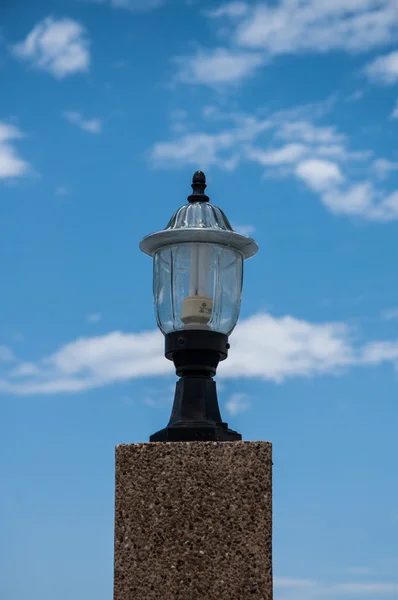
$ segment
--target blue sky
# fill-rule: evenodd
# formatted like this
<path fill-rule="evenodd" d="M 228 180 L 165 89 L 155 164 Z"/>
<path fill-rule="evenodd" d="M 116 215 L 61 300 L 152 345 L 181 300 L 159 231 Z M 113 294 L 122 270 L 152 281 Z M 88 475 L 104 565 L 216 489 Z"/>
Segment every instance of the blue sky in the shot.
<path fill-rule="evenodd" d="M 112 595 L 114 445 L 144 441 L 168 420 L 175 378 L 170 363 L 163 358 L 163 337 L 156 329 L 152 305 L 152 262 L 137 249 L 141 237 L 165 226 L 172 213 L 185 202 L 193 170 L 206 170 L 211 200 L 225 211 L 236 229 L 252 234 L 261 246 L 258 255 L 246 263 L 241 321 L 231 337 L 230 357 L 219 369 L 219 396 L 224 418 L 247 439 L 271 440 L 274 445 L 274 559 L 276 600 L 390 599 L 398 596 L 397 406 L 398 326 L 397 240 L 398 228 L 398 14 L 396 0 L 286 0 L 222 3 L 177 0 L 13 1 L 0 7 L 0 255 L 0 427 L 1 475 L 0 596 L 7 600 L 106 600 Z"/>

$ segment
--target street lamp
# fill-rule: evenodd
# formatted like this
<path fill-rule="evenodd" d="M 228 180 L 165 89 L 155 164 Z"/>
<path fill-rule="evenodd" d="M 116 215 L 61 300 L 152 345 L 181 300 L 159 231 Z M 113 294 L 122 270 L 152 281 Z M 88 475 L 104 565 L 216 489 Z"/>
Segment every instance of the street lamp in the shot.
<path fill-rule="evenodd" d="M 152 435 L 149 441 L 232 441 L 241 439 L 241 435 L 230 429 L 222 420 L 219 408 L 214 378 L 219 361 L 227 359 L 229 346 L 228 336 L 233 330 L 239 317 L 243 277 L 243 260 L 252 256 L 258 251 L 258 245 L 254 240 L 233 230 L 226 216 L 220 209 L 209 202 L 209 197 L 205 194 L 206 180 L 204 173 L 198 170 L 193 176 L 192 185 L 193 192 L 188 198 L 188 203 L 177 210 L 164 230 L 148 235 L 141 240 L 140 249 L 154 259 L 153 285 L 154 303 L 158 326 L 165 336 L 165 357 L 174 362 L 176 373 L 180 378 L 176 385 L 173 409 L 167 427 Z"/>

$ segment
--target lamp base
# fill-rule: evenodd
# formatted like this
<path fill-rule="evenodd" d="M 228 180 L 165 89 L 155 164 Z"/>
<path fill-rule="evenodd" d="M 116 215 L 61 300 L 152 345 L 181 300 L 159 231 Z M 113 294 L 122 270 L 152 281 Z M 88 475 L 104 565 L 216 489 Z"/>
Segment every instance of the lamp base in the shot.
<path fill-rule="evenodd" d="M 150 442 L 192 441 L 242 441 L 242 435 L 233 430 L 229 429 L 227 423 L 222 423 L 216 426 L 209 426 L 205 424 L 198 423 L 197 425 L 190 423 L 189 426 L 185 425 L 176 425 L 165 428 L 150 436 Z"/>
<path fill-rule="evenodd" d="M 166 336 L 166 357 L 174 362 L 177 375 L 181 377 L 177 382 L 171 416 L 168 425 L 163 429 L 150 436 L 150 442 L 166 442 L 211 441 L 218 442 L 239 441 L 243 438 L 239 433 L 228 428 L 228 424 L 223 422 L 219 408 L 215 381 L 213 379 L 219 362 L 227 357 L 229 345 L 227 336 L 217 332 L 198 330 L 186 330 L 171 333 Z"/>

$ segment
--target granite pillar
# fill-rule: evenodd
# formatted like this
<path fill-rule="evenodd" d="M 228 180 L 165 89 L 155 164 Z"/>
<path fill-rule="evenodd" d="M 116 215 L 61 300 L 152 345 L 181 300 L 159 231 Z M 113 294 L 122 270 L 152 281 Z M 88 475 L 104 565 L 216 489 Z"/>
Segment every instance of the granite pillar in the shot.
<path fill-rule="evenodd" d="M 116 446 L 115 559 L 114 600 L 253 600 L 272 600 L 272 445 L 266 442 L 165 442 Z"/>

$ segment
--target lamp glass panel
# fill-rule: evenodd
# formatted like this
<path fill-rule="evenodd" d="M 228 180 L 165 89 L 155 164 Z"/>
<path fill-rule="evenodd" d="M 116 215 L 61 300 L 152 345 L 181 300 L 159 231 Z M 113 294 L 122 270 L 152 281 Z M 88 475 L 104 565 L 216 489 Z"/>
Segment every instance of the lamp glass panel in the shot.
<path fill-rule="evenodd" d="M 172 331 L 187 329 L 207 329 L 230 335 L 236 324 L 240 310 L 243 276 L 243 259 L 241 254 L 233 248 L 214 244 L 196 242 L 179 244 L 164 247 L 154 255 L 154 299 L 155 311 L 159 328 L 166 334 Z"/>

